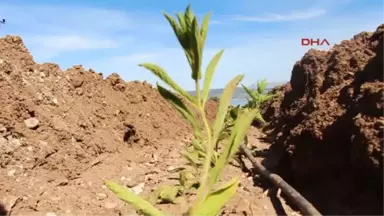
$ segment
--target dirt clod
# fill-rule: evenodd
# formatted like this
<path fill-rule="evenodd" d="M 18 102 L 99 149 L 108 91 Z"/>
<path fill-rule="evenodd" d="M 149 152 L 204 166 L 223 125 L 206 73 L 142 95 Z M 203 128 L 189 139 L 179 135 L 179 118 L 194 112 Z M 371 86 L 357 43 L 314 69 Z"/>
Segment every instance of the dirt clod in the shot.
<path fill-rule="evenodd" d="M 39 124 L 39 120 L 36 118 L 28 118 L 30 119 L 26 119 L 24 122 L 27 128 L 31 129 L 35 129 L 37 128 Z"/>

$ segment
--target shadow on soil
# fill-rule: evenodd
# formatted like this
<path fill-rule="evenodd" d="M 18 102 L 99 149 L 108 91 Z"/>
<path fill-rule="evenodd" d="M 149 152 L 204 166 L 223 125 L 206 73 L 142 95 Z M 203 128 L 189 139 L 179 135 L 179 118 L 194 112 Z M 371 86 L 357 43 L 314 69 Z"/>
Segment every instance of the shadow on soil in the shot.
<path fill-rule="evenodd" d="M 8 214 L 8 212 L 3 204 L 0 203 L 0 216 L 7 216 Z"/>
<path fill-rule="evenodd" d="M 281 201 L 278 196 L 278 188 L 274 187 L 269 181 L 263 178 L 259 175 L 256 173 L 254 169 L 250 169 L 252 170 L 249 170 L 249 175 L 254 177 L 253 178 L 254 186 L 260 187 L 263 188 L 264 191 L 268 190 L 267 195 L 270 199 L 273 207 L 277 215 L 282 216 L 287 216 L 287 214 L 285 210 Z M 291 206 L 292 209 L 294 209 L 294 206 Z"/>
<path fill-rule="evenodd" d="M 270 199 L 273 207 L 277 215 L 285 216 L 288 214 L 287 213 L 284 208 L 282 203 L 278 196 L 278 188 L 274 187 L 274 185 L 264 178 L 258 174 L 254 168 L 249 169 L 247 168 L 246 167 L 244 163 L 241 167 L 242 171 L 253 177 L 253 185 L 261 188 L 265 191 L 268 190 L 267 194 L 266 194 Z M 253 155 L 255 157 L 264 158 L 264 159 L 268 158 L 268 154 L 269 150 L 266 149 L 262 150 L 252 149 Z M 295 207 L 291 205 L 291 209 L 295 209 Z M 263 162 L 261 163 L 265 166 Z M 273 171 L 273 168 L 272 170 L 269 171 Z"/>

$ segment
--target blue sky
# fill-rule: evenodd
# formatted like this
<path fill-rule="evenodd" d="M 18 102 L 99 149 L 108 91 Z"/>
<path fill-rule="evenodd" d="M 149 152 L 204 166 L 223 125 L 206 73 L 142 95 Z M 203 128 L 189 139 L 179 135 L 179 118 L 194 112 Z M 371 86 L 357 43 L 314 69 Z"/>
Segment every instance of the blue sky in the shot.
<path fill-rule="evenodd" d="M 0 0 L 0 18 L 5 18 L 7 22 L 0 30 L 0 35 L 20 35 L 37 62 L 56 62 L 63 69 L 79 64 L 103 73 L 105 77 L 113 72 L 118 72 L 125 81 L 136 80 L 146 80 L 153 84 L 159 80 L 149 72 L 136 65 L 143 62 L 153 62 L 165 68 L 172 77 L 188 90 L 194 89 L 187 62 L 171 29 L 162 14 L 163 10 L 169 13 L 183 11 L 189 2 L 194 11 L 200 17 L 211 10 L 212 14 L 204 58 L 204 66 L 218 50 L 226 49 L 218 66 L 213 83 L 213 88 L 221 88 L 234 76 L 241 73 L 245 74 L 244 85 L 250 85 L 259 79 L 265 78 L 271 82 L 289 81 L 293 65 L 310 48 L 301 46 L 301 38 L 325 38 L 332 44 L 351 38 L 354 34 L 364 31 L 372 31 L 383 22 L 383 0 L 271 0 L 267 1 L 247 0 L 189 0 L 104 0 L 75 0 Z M 329 49 L 328 45 L 316 48 Z"/>

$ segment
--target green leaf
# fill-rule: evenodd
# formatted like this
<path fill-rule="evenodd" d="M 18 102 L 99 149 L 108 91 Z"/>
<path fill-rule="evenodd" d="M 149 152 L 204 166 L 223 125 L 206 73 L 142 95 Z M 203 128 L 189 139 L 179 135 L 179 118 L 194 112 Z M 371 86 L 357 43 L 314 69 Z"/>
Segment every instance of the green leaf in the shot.
<path fill-rule="evenodd" d="M 187 184 L 188 180 L 187 176 L 188 172 L 187 170 L 184 170 L 180 172 L 179 175 L 179 179 L 180 185 L 185 186 Z"/>
<path fill-rule="evenodd" d="M 176 199 L 179 194 L 181 187 L 176 185 L 172 186 L 167 185 L 165 186 L 164 186 L 160 189 L 158 194 L 158 198 L 160 201 L 160 203 L 175 203 Z"/>
<path fill-rule="evenodd" d="M 199 124 L 197 122 L 195 117 L 194 116 L 184 104 L 181 100 L 180 98 L 179 98 L 171 92 L 161 86 L 157 83 L 158 90 L 161 96 L 170 102 L 183 116 L 191 125 L 194 129 L 194 133 L 198 136 L 200 136 L 200 132 L 201 132 Z"/>
<path fill-rule="evenodd" d="M 179 177 L 180 185 L 188 189 L 189 189 L 195 185 L 199 183 L 197 178 L 196 177 L 192 172 L 187 170 L 184 170 L 179 173 Z"/>
<path fill-rule="evenodd" d="M 253 92 L 252 90 L 247 87 L 243 85 L 242 86 L 243 88 L 246 92 L 252 99 L 256 101 L 257 99 L 258 101 L 258 97 L 257 93 Z"/>
<path fill-rule="evenodd" d="M 185 42 L 186 42 L 184 33 L 182 28 L 179 27 L 179 26 L 173 17 L 165 13 L 164 14 L 164 15 L 167 20 L 171 26 L 180 44 L 183 48 L 186 46 Z"/>
<path fill-rule="evenodd" d="M 266 89 L 267 85 L 267 80 L 265 79 L 261 80 L 263 81 L 258 82 L 257 86 L 257 90 L 259 94 L 263 94 L 265 89 Z"/>
<path fill-rule="evenodd" d="M 202 96 L 203 103 L 205 103 L 207 101 L 211 84 L 213 77 L 217 64 L 221 57 L 224 51 L 225 50 L 221 50 L 215 55 L 209 63 L 206 70 Z"/>
<path fill-rule="evenodd" d="M 262 104 L 270 100 L 276 96 L 277 95 L 269 94 L 263 94 L 262 96 L 261 94 L 260 101 L 261 105 Z"/>
<path fill-rule="evenodd" d="M 230 114 L 231 118 L 235 119 L 233 120 L 237 119 L 237 118 L 239 114 L 239 112 L 240 106 L 238 105 L 230 110 Z"/>
<path fill-rule="evenodd" d="M 165 214 L 164 213 L 157 209 L 148 202 L 135 194 L 124 187 L 118 184 L 111 181 L 105 181 L 105 185 L 122 200 L 127 203 L 133 206 L 133 207 L 144 215 L 149 216 L 165 216 Z"/>
<path fill-rule="evenodd" d="M 176 15 L 178 19 L 180 26 L 181 29 L 185 30 L 186 28 L 186 23 L 185 18 L 183 13 L 177 13 Z"/>
<path fill-rule="evenodd" d="M 256 108 L 257 113 L 255 117 L 255 119 L 264 124 L 266 123 L 266 122 L 262 116 L 259 110 L 257 109 Z"/>
<path fill-rule="evenodd" d="M 232 96 L 237 86 L 240 82 L 243 79 L 244 75 L 238 75 L 229 82 L 224 89 L 222 94 L 220 98 L 220 102 L 213 128 L 213 143 L 217 143 L 216 142 L 219 136 L 219 134 L 223 127 L 223 124 L 225 120 Z"/>
<path fill-rule="evenodd" d="M 202 55 L 199 43 L 199 39 L 200 35 L 199 32 L 199 28 L 197 19 L 193 14 L 193 19 L 191 29 L 192 27 L 191 31 L 188 36 L 190 40 L 190 47 L 192 51 L 193 61 L 192 68 L 192 78 L 196 81 L 201 79 L 201 67 Z"/>
<path fill-rule="evenodd" d="M 183 48 L 192 72 L 192 77 L 195 81 L 196 79 L 195 75 L 196 69 L 196 49 L 197 43 L 194 37 L 194 28 L 195 22 L 194 24 L 195 17 L 190 7 L 190 5 L 188 5 L 184 13 L 185 26 L 183 30 L 185 38 L 185 45 Z"/>
<path fill-rule="evenodd" d="M 197 140 L 198 139 L 193 139 L 191 143 L 194 148 L 200 151 L 205 151 L 205 149 L 203 145 L 201 145 L 201 141 Z"/>
<path fill-rule="evenodd" d="M 164 13 L 166 18 L 172 27 L 180 43 L 183 48 L 185 55 L 186 56 L 192 72 L 192 77 L 195 81 L 201 79 L 201 70 L 200 72 L 202 57 L 202 47 L 200 43 L 200 32 L 197 19 L 190 7 L 190 5 L 188 5 L 184 13 L 176 13 L 177 18 L 179 22 L 179 26 L 174 18 Z"/>
<path fill-rule="evenodd" d="M 188 4 L 185 10 L 185 14 L 186 18 L 188 18 L 192 23 L 193 16 L 194 18 L 193 12 L 191 8 L 191 6 L 192 5 Z"/>
<path fill-rule="evenodd" d="M 200 40 L 201 40 L 200 42 L 202 47 L 206 46 L 205 45 L 206 38 L 208 33 L 208 27 L 209 21 L 211 14 L 212 13 L 207 13 L 203 19 L 203 20 L 200 31 Z"/>
<path fill-rule="evenodd" d="M 220 174 L 223 169 L 238 151 L 241 143 L 244 139 L 248 131 L 248 129 L 251 124 L 256 116 L 260 114 L 258 110 L 252 108 L 251 110 L 243 114 L 238 117 L 232 130 L 231 135 L 228 142 L 225 146 L 222 154 L 220 155 L 215 167 L 210 171 L 211 175 L 210 181 L 209 185 L 213 186 L 218 179 Z"/>
<path fill-rule="evenodd" d="M 184 90 L 170 77 L 168 75 L 164 69 L 157 65 L 150 63 L 143 63 L 138 65 L 141 67 L 143 67 L 150 71 L 155 75 L 158 77 L 168 85 L 174 90 L 181 95 L 194 104 L 194 98 Z"/>
<path fill-rule="evenodd" d="M 191 164 L 192 166 L 197 168 L 201 163 L 198 159 L 199 158 L 199 154 L 198 150 L 193 151 L 195 152 L 183 152 L 181 153 L 183 157 L 187 159 Z"/>
<path fill-rule="evenodd" d="M 187 215 L 190 216 L 196 216 L 194 215 L 203 216 L 214 216 L 219 214 L 221 210 L 225 205 L 235 194 L 239 184 L 239 182 L 237 178 L 233 178 L 233 179 L 222 187 L 215 191 L 210 193 L 206 198 L 200 205 L 194 206 L 188 211 Z"/>

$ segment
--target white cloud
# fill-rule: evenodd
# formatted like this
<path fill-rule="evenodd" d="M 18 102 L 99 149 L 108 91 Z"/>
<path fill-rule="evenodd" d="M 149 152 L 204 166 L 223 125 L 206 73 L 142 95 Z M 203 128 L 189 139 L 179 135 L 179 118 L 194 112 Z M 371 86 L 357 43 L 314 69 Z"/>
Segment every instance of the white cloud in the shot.
<path fill-rule="evenodd" d="M 35 35 L 27 36 L 23 37 L 24 42 L 32 53 L 35 59 L 39 61 L 47 61 L 64 53 L 69 52 L 82 51 L 103 50 L 115 48 L 119 45 L 118 41 L 115 41 L 111 39 L 99 37 L 95 37 L 84 35 L 68 34 L 70 35 Z"/>
<path fill-rule="evenodd" d="M 320 16 L 325 14 L 327 10 L 321 9 L 307 9 L 309 10 L 297 11 L 293 11 L 289 13 L 285 14 L 276 14 L 270 13 L 263 16 L 253 16 L 235 15 L 231 18 L 232 20 L 250 22 L 284 22 L 288 21 L 305 20 Z"/>
<path fill-rule="evenodd" d="M 112 48 L 116 47 L 118 44 L 117 42 L 110 39 L 94 38 L 86 37 L 78 35 L 40 35 L 36 36 L 32 36 L 29 41 L 34 44 L 38 45 L 45 49 L 50 49 L 58 51 L 56 52 L 61 52 L 81 50 L 92 50 Z"/>

